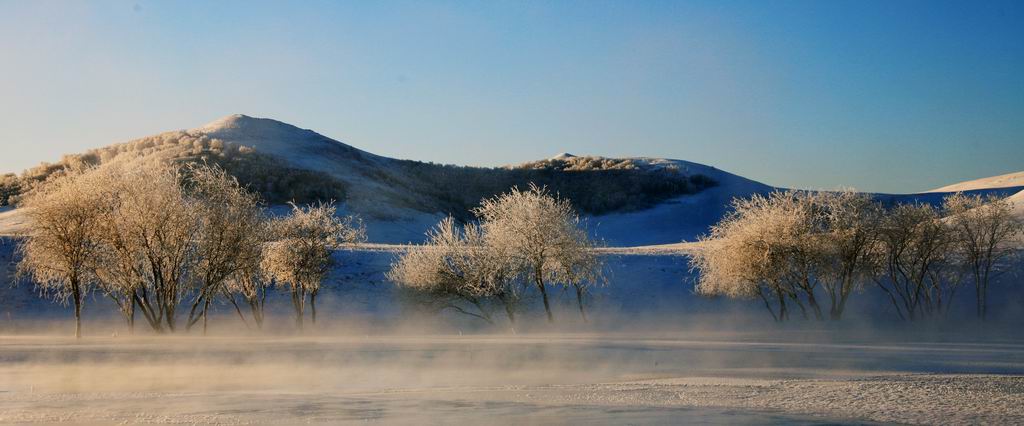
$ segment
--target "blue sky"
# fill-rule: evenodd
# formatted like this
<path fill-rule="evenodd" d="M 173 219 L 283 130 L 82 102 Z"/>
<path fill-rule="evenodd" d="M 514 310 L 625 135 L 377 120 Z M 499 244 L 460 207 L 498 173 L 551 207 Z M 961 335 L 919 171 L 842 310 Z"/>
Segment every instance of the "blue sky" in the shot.
<path fill-rule="evenodd" d="M 1024 2 L 857 1 L 561 2 L 536 1 L 378 2 L 124 2 L 0 1 L 0 171 L 14 171 L 73 152 L 169 130 L 196 127 L 232 112 L 273 118 L 311 129 L 365 150 L 387 156 L 457 164 L 496 165 L 547 157 L 558 153 L 679 158 L 708 164 L 774 185 L 808 188 L 851 186 L 870 191 L 913 192 L 972 178 L 1024 170 Z"/>

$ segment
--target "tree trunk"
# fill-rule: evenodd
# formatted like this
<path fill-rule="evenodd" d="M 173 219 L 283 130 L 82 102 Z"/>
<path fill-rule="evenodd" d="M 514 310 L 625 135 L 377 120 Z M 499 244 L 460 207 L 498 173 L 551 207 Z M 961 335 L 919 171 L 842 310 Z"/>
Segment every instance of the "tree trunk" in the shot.
<path fill-rule="evenodd" d="M 815 319 L 820 321 L 824 318 L 822 314 L 821 309 L 815 298 L 813 290 L 808 290 L 807 292 L 809 305 L 810 305 L 815 316 Z"/>
<path fill-rule="evenodd" d="M 584 322 L 589 322 L 584 308 L 583 299 L 583 290 L 582 286 L 578 285 L 574 285 L 576 292 L 577 299 L 579 311 Z"/>
<path fill-rule="evenodd" d="M 304 324 L 304 303 L 305 295 L 300 293 L 299 289 L 293 289 L 292 296 L 293 306 L 295 310 L 295 323 L 298 330 L 303 330 Z"/>
<path fill-rule="evenodd" d="M 195 299 L 191 307 L 186 323 L 186 331 L 190 331 L 192 327 L 199 321 L 200 317 L 197 316 L 199 306 L 204 304 L 206 297 L 205 292 L 200 292 L 199 296 Z M 198 314 L 202 315 L 206 312 Z"/>
<path fill-rule="evenodd" d="M 983 317 L 982 300 L 982 296 L 981 283 L 977 281 L 976 286 L 976 314 L 978 319 L 982 319 Z"/>
<path fill-rule="evenodd" d="M 847 300 L 847 295 L 843 295 L 839 301 L 838 306 L 834 306 L 830 311 L 830 320 L 835 321 L 840 320 L 845 309 L 845 305 Z"/>
<path fill-rule="evenodd" d="M 231 303 L 240 319 L 246 327 L 247 330 L 250 330 L 251 328 L 248 322 L 245 318 L 233 295 L 228 293 L 226 290 L 222 290 L 224 297 Z"/>
<path fill-rule="evenodd" d="M 982 296 L 982 286 L 980 273 L 976 264 L 973 272 L 976 291 L 976 314 L 979 319 L 983 319 Z"/>
<path fill-rule="evenodd" d="M 173 307 L 167 306 L 165 309 L 165 318 L 168 329 L 173 334 L 176 330 L 174 319 Z"/>
<path fill-rule="evenodd" d="M 540 273 L 538 271 L 535 275 L 535 281 L 538 288 L 542 295 L 542 298 L 547 317 L 549 323 L 553 323 L 553 317 L 549 302 L 548 296 L 546 290 L 546 286 Z"/>
<path fill-rule="evenodd" d="M 71 280 L 72 291 L 74 300 L 74 311 L 76 324 L 75 325 L 75 338 L 80 340 L 82 336 L 81 315 L 82 295 L 79 281 L 76 277 Z"/>
<path fill-rule="evenodd" d="M 162 300 L 164 314 L 168 330 L 172 333 L 176 333 L 175 315 L 177 304 L 175 297 L 175 288 L 167 286 L 160 296 L 159 296 Z"/>
<path fill-rule="evenodd" d="M 311 323 L 315 326 L 317 319 L 316 303 L 317 291 L 310 292 Z"/>
<path fill-rule="evenodd" d="M 764 294 L 763 290 L 758 286 L 758 294 L 763 301 L 767 309 L 770 313 L 774 321 L 777 322 L 781 321 L 779 317 L 777 316 L 768 299 Z"/>
<path fill-rule="evenodd" d="M 802 317 L 805 321 L 809 319 L 806 308 L 796 293 L 791 293 L 789 296 L 797 305 L 800 309 Z"/>
<path fill-rule="evenodd" d="M 250 300 L 249 303 L 252 315 L 257 326 L 257 329 L 261 330 L 263 325 L 262 308 L 257 300 Z"/>
<path fill-rule="evenodd" d="M 787 320 L 789 316 L 787 308 L 785 301 L 785 296 L 780 290 L 776 291 L 779 304 L 779 322 Z"/>
<path fill-rule="evenodd" d="M 130 298 L 127 302 L 129 304 L 128 307 L 127 322 L 129 335 L 134 335 L 135 325 L 134 327 L 135 321 L 135 303 L 134 298 Z"/>
<path fill-rule="evenodd" d="M 203 325 L 203 330 L 202 332 L 204 336 L 207 335 L 208 327 L 208 313 L 210 305 L 210 298 L 207 298 L 204 303 L 202 315 Z"/>
<path fill-rule="evenodd" d="M 832 305 L 830 311 L 830 320 L 835 321 L 840 320 L 845 309 L 845 305 L 849 297 L 853 284 L 852 278 L 847 277 L 842 280 L 840 286 L 838 300 L 838 304 L 835 297 L 832 298 Z"/>
<path fill-rule="evenodd" d="M 985 282 L 983 283 L 981 293 L 981 320 L 986 322 L 987 316 L 987 277 Z"/>
<path fill-rule="evenodd" d="M 164 332 L 162 325 L 162 319 L 155 311 L 144 290 L 135 292 L 131 295 L 142 312 L 144 317 L 154 331 L 161 334 Z"/>
<path fill-rule="evenodd" d="M 497 297 L 502 302 L 507 316 L 510 322 L 510 328 L 513 334 L 517 333 L 516 332 L 515 327 L 515 314 L 514 307 L 511 302 L 506 295 L 499 293 Z"/>
<path fill-rule="evenodd" d="M 980 286 L 980 301 L 981 309 L 980 316 L 982 321 L 985 321 L 987 317 L 987 290 L 991 269 L 991 265 L 990 261 L 985 263 L 985 268 L 982 272 Z"/>

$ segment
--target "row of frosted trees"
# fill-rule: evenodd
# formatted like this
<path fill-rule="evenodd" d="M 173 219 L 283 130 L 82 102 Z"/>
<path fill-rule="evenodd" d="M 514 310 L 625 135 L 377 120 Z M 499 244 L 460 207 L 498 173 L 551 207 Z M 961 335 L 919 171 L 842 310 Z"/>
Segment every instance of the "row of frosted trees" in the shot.
<path fill-rule="evenodd" d="M 988 312 L 988 287 L 998 276 L 1014 268 L 1024 227 L 1007 200 L 994 196 L 956 194 L 946 197 L 938 207 L 925 203 L 900 204 L 887 207 L 866 194 L 849 191 L 833 192 L 780 191 L 733 201 L 733 211 L 714 227 L 691 256 L 691 266 L 699 275 L 696 290 L 702 295 L 760 299 L 776 321 L 788 320 L 795 310 L 804 318 L 840 320 L 851 296 L 865 287 L 875 287 L 890 301 L 900 319 L 911 320 L 944 315 L 950 308 L 955 293 L 966 285 L 974 286 L 977 317 L 984 319 Z"/>
<path fill-rule="evenodd" d="M 413 247 L 401 256 L 388 273 L 389 280 L 411 290 L 411 294 L 425 304 L 439 310 L 448 309 L 479 318 L 493 324 L 495 311 L 503 311 L 514 331 L 516 316 L 526 293 L 534 291 L 540 296 L 548 322 L 554 322 L 548 286 L 572 289 L 580 315 L 586 320 L 584 297 L 589 286 L 603 282 L 602 263 L 577 214 L 568 200 L 552 195 L 545 189 L 531 184 L 528 190 L 513 189 L 509 192 L 484 201 L 473 211 L 477 221 L 460 227 L 451 217 L 443 220 L 430 231 L 426 244 Z"/>
<path fill-rule="evenodd" d="M 205 334 L 212 305 L 228 303 L 247 326 L 263 327 L 268 290 L 278 287 L 290 295 L 297 328 L 302 329 L 307 310 L 316 323 L 316 298 L 333 265 L 332 254 L 338 247 L 365 242 L 366 232 L 360 220 L 351 216 L 339 217 L 333 204 L 293 206 L 289 215 L 268 215 L 257 196 L 220 167 L 203 164 L 132 167 L 117 163 L 82 169 L 54 177 L 30 193 L 23 203 L 32 224 L 20 243 L 19 276 L 32 280 L 43 293 L 74 306 L 77 336 L 81 336 L 81 311 L 87 295 L 96 291 L 116 303 L 131 331 L 140 315 L 156 333 L 176 332 L 181 318 L 186 331 L 200 324 Z M 602 282 L 602 265 L 572 204 L 536 186 L 486 199 L 473 212 L 479 221 L 461 226 L 448 217 L 429 232 L 427 243 L 409 248 L 396 261 L 387 275 L 418 303 L 438 310 L 451 309 L 495 323 L 494 311 L 501 308 L 513 325 L 525 293 L 539 293 L 549 322 L 553 320 L 548 292 L 551 285 L 574 290 L 580 314 L 586 319 L 583 300 L 589 285 Z"/>
<path fill-rule="evenodd" d="M 139 315 L 157 334 L 179 330 L 182 316 L 187 330 L 201 323 L 205 333 L 211 304 L 220 299 L 230 303 L 248 326 L 242 307 L 248 305 L 249 316 L 258 328 L 263 326 L 266 295 L 271 284 L 290 292 L 298 326 L 302 327 L 307 299 L 315 322 L 315 301 L 322 281 L 331 266 L 333 250 L 342 245 L 365 241 L 365 232 L 360 222 L 350 217 L 338 218 L 332 204 L 319 204 L 293 208 L 290 214 L 273 218 L 261 207 L 259 198 L 220 168 L 208 165 L 128 167 L 115 164 L 89 168 L 52 179 L 32 192 L 23 203 L 32 225 L 20 244 L 19 275 L 36 283 L 42 292 L 73 305 L 76 319 L 76 336 L 81 336 L 81 310 L 87 294 L 96 290 L 116 303 L 131 331 Z"/>
<path fill-rule="evenodd" d="M 42 291 L 74 306 L 77 336 L 81 334 L 81 308 L 87 294 L 96 290 L 116 303 L 131 330 L 140 315 L 156 333 L 175 332 L 182 316 L 185 330 L 200 324 L 205 333 L 212 304 L 228 303 L 246 324 L 263 328 L 268 290 L 278 288 L 290 295 L 297 327 L 301 329 L 307 313 L 316 322 L 316 298 L 333 264 L 332 254 L 337 248 L 366 241 L 365 229 L 356 217 L 339 217 L 332 203 L 292 207 L 290 214 L 277 216 L 266 213 L 259 198 L 221 168 L 207 165 L 129 167 L 114 163 L 58 176 L 35 189 L 23 202 L 32 225 L 20 244 L 19 274 L 34 281 Z M 968 284 L 975 288 L 977 316 L 986 317 L 988 285 L 1014 265 L 1024 226 L 1005 199 L 957 194 L 947 197 L 939 208 L 926 203 L 884 206 L 870 196 L 850 191 L 828 192 L 785 191 L 733 201 L 733 211 L 716 225 L 689 258 L 698 275 L 698 294 L 759 299 L 777 321 L 788 320 L 795 311 L 805 318 L 841 319 L 851 296 L 866 287 L 876 287 L 890 300 L 899 317 L 910 320 L 945 314 L 957 290 Z M 574 292 L 579 314 L 586 320 L 584 299 L 589 287 L 604 282 L 602 261 L 571 202 L 535 185 L 487 199 L 472 211 L 476 220 L 462 225 L 447 217 L 428 232 L 426 243 L 404 249 L 386 275 L 416 302 L 435 310 L 448 309 L 494 323 L 503 311 L 513 329 L 526 301 L 540 298 L 548 321 L 554 322 L 549 291 Z"/>

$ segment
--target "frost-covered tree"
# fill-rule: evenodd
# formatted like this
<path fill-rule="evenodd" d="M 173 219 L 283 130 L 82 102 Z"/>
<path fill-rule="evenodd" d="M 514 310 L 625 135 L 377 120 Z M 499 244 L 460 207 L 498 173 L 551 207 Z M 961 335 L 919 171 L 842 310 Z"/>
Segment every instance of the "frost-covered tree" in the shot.
<path fill-rule="evenodd" d="M 697 294 L 711 297 L 720 296 L 732 298 L 760 298 L 775 321 L 781 321 L 787 318 L 788 313 L 785 301 L 787 296 L 779 282 L 778 275 L 769 272 L 779 272 L 768 262 L 777 261 L 777 257 L 767 256 L 760 258 L 754 253 L 765 254 L 759 248 L 760 244 L 751 232 L 742 237 L 739 235 L 740 229 L 724 229 L 730 226 L 726 223 L 718 223 L 710 235 L 704 236 L 695 250 L 691 251 L 690 260 L 691 269 L 699 273 L 695 290 Z"/>
<path fill-rule="evenodd" d="M 830 299 L 829 318 L 836 321 L 842 317 L 849 297 L 853 292 L 862 288 L 864 282 L 868 280 L 872 271 L 871 255 L 878 242 L 878 229 L 883 213 L 882 206 L 869 195 L 849 190 L 819 193 L 814 197 L 822 213 L 821 246 L 824 251 L 820 268 L 822 285 Z"/>
<path fill-rule="evenodd" d="M 439 223 L 427 233 L 427 241 L 422 245 L 412 247 L 395 262 L 387 275 L 390 280 L 426 298 L 419 302 L 439 310 L 449 309 L 493 323 L 492 305 L 500 303 L 514 328 L 516 305 L 519 299 L 518 284 L 515 279 L 517 268 L 514 258 L 488 244 L 479 226 L 470 224 L 461 229 L 451 216 Z"/>
<path fill-rule="evenodd" d="M 315 301 L 321 285 L 333 264 L 331 256 L 333 250 L 347 244 L 356 244 L 366 241 L 365 227 L 358 218 L 350 216 L 338 217 L 335 205 L 326 203 L 318 203 L 303 207 L 293 205 L 292 214 L 272 221 L 271 227 L 275 240 L 265 246 L 261 266 L 265 274 L 280 284 L 288 286 L 295 311 L 297 327 L 301 329 L 303 325 L 306 298 L 308 294 L 311 310 L 311 320 L 316 323 Z"/>
<path fill-rule="evenodd" d="M 216 297 L 224 297 L 246 321 L 234 295 L 240 294 L 249 306 L 258 327 L 262 325 L 267 281 L 272 278 L 290 285 L 304 297 L 296 301 L 300 316 L 308 294 L 315 322 L 315 298 L 330 262 L 331 250 L 341 244 L 364 241 L 366 233 L 356 218 L 335 218 L 333 206 L 324 204 L 301 209 L 296 207 L 292 215 L 278 221 L 271 230 L 255 196 L 223 169 L 203 164 L 186 165 L 183 171 L 172 163 L 113 163 L 97 167 L 65 168 L 61 174 L 50 174 L 47 183 L 38 183 L 28 199 L 34 227 L 23 246 L 22 274 L 38 281 L 41 288 L 63 300 L 74 300 L 78 317 L 85 292 L 96 285 L 118 305 L 131 331 L 138 311 L 156 332 L 175 332 L 177 311 L 183 300 L 191 300 L 187 328 L 202 320 L 205 332 L 210 305 Z M 273 235 L 281 236 L 281 240 L 267 245 Z M 59 258 L 58 246 L 65 250 L 64 259 Z M 68 165 L 78 160 L 64 159 Z"/>
<path fill-rule="evenodd" d="M 551 194 L 544 188 L 531 184 L 529 190 L 524 191 L 514 188 L 509 192 L 483 201 L 474 212 L 480 220 L 483 234 L 487 244 L 502 252 L 515 256 L 524 276 L 528 277 L 541 294 L 548 321 L 554 322 L 547 290 L 548 283 L 575 287 L 582 314 L 584 287 L 587 282 L 600 274 L 601 262 L 592 254 L 590 241 L 578 215 L 569 201 Z"/>
<path fill-rule="evenodd" d="M 269 283 L 261 268 L 262 256 L 262 251 L 260 257 L 254 258 L 255 262 L 246 264 L 227 279 L 225 283 L 225 288 L 229 302 L 233 305 L 245 324 L 249 325 L 238 307 L 235 297 L 237 294 L 249 307 L 250 314 L 258 330 L 263 328 L 265 316 L 264 311 Z"/>
<path fill-rule="evenodd" d="M 554 275 L 559 279 L 573 289 L 576 297 L 577 307 L 583 320 L 587 321 L 584 299 L 591 286 L 605 283 L 603 262 L 596 251 L 594 242 L 590 240 L 585 230 L 577 228 L 569 234 L 573 240 L 570 244 L 564 244 L 559 246 L 554 256 L 558 261 L 561 272 Z"/>
<path fill-rule="evenodd" d="M 41 291 L 64 303 L 70 300 L 74 306 L 76 339 L 81 337 L 81 314 L 84 297 L 97 282 L 95 273 L 97 254 L 102 244 L 102 228 L 104 201 L 108 195 L 94 174 L 87 173 L 83 175 L 70 175 L 54 178 L 37 188 L 23 203 L 30 221 L 30 227 L 19 246 L 20 258 L 18 266 L 18 274 L 34 282 Z"/>
<path fill-rule="evenodd" d="M 788 300 L 800 303 L 798 287 L 793 285 L 791 269 L 794 264 L 790 257 L 796 239 L 795 234 L 802 233 L 806 226 L 800 222 L 806 220 L 806 216 L 789 214 L 784 205 L 791 205 L 792 196 L 785 193 L 773 193 L 766 197 L 757 195 L 749 199 L 734 199 L 732 205 L 732 210 L 717 224 L 712 227 L 709 235 L 702 237 L 699 247 L 690 257 L 691 268 L 699 273 L 696 291 L 702 295 L 744 298 L 760 298 L 776 321 L 782 321 L 789 318 Z"/>
<path fill-rule="evenodd" d="M 189 197 L 195 200 L 200 229 L 197 234 L 192 275 L 197 282 L 198 288 L 192 304 L 187 323 L 189 329 L 201 319 L 203 323 L 203 333 L 207 331 L 207 320 L 210 307 L 214 299 L 223 295 L 234 304 L 234 299 L 227 294 L 224 284 L 228 279 L 260 262 L 265 238 L 264 216 L 258 195 L 242 187 L 235 178 L 219 167 L 202 164 L 193 164 L 185 168 L 185 182 Z"/>
<path fill-rule="evenodd" d="M 13 204 L 18 195 L 21 193 L 22 188 L 22 184 L 17 175 L 8 173 L 9 174 L 0 175 L 0 206 L 5 206 Z"/>
<path fill-rule="evenodd" d="M 195 289 L 191 274 L 195 265 L 196 242 L 202 229 L 199 204 L 183 190 L 182 174 L 177 168 L 165 165 L 119 170 L 110 184 L 111 192 L 102 226 L 105 247 L 99 273 L 111 293 L 116 293 L 125 304 L 133 303 L 156 332 L 175 331 L 177 305 Z"/>
<path fill-rule="evenodd" d="M 886 213 L 878 232 L 879 246 L 873 257 L 875 272 L 874 281 L 889 297 L 900 318 L 914 320 L 924 316 L 938 315 L 945 312 L 960 282 L 960 272 L 953 256 L 954 242 L 952 228 L 942 220 L 939 210 L 928 204 L 900 204 Z"/>
<path fill-rule="evenodd" d="M 976 290 L 976 311 L 978 318 L 985 320 L 987 313 L 987 289 L 992 278 L 1008 270 L 1019 251 L 1017 238 L 1024 232 L 1024 222 L 1014 214 L 1012 206 L 1006 199 L 993 195 L 986 196 L 957 193 L 944 199 L 944 208 L 948 214 L 947 222 L 951 226 L 954 243 L 958 252 L 968 270 Z"/>
<path fill-rule="evenodd" d="M 867 257 L 875 242 L 875 228 L 880 207 L 867 196 L 848 191 L 815 193 L 803 191 L 775 191 L 766 196 L 756 195 L 748 199 L 733 200 L 732 210 L 702 238 L 699 249 L 691 256 L 691 267 L 700 273 L 696 289 L 700 294 L 760 298 L 777 321 L 789 318 L 789 301 L 797 306 L 805 318 L 812 314 L 817 319 L 824 318 L 816 293 L 822 287 L 830 298 L 829 318 L 839 319 L 852 292 L 861 286 L 871 270 Z"/>
<path fill-rule="evenodd" d="M 782 283 L 790 288 L 792 299 L 800 309 L 803 317 L 808 318 L 808 308 L 817 320 L 823 319 L 822 310 L 816 296 L 817 289 L 821 287 L 824 275 L 823 266 L 826 262 L 826 245 L 822 209 L 814 193 L 803 191 L 787 191 L 771 193 L 767 199 L 769 240 L 773 250 L 781 251 L 784 261 Z"/>

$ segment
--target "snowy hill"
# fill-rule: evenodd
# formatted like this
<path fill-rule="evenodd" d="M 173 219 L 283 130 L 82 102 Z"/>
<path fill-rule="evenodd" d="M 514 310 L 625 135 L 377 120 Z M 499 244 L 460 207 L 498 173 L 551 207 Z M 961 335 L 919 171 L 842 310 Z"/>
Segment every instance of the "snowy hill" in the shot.
<path fill-rule="evenodd" d="M 693 195 L 682 196 L 662 203 L 650 209 L 636 212 L 615 213 L 588 218 L 593 235 L 611 246 L 639 246 L 669 244 L 685 241 L 694 241 L 722 218 L 728 209 L 732 199 L 738 197 L 748 197 L 753 194 L 770 192 L 773 187 L 705 165 L 679 160 L 643 159 L 653 164 L 661 164 L 672 163 L 687 171 L 705 175 L 716 181 L 717 185 Z"/>
<path fill-rule="evenodd" d="M 934 189 L 927 192 L 953 192 L 986 189 L 1024 187 L 1024 171 L 961 182 Z"/>
<path fill-rule="evenodd" d="M 274 120 L 235 114 L 215 121 L 191 131 L 224 141 L 253 148 L 258 152 L 274 156 L 300 168 L 325 172 L 349 184 L 350 193 L 347 202 L 349 208 L 375 218 L 408 219 L 417 216 L 415 209 L 402 206 L 410 198 L 415 198 L 415 194 L 398 193 L 389 175 L 396 172 L 395 160 L 374 155 L 319 134 L 313 131 Z"/>
<path fill-rule="evenodd" d="M 444 216 L 439 212 L 425 212 L 415 206 L 430 204 L 422 195 L 403 190 L 396 182 L 409 181 L 409 176 L 394 176 L 400 173 L 397 160 L 371 154 L 312 131 L 274 120 L 235 114 L 192 130 L 220 140 L 253 148 L 258 152 L 271 155 L 296 167 L 324 172 L 346 183 L 348 191 L 346 199 L 342 201 L 342 212 L 362 215 L 367 222 L 370 239 L 375 242 L 400 243 L 421 240 L 424 231 Z"/>
<path fill-rule="evenodd" d="M 373 240 L 381 242 L 418 241 L 427 228 L 441 216 L 396 206 L 394 200 L 407 200 L 415 195 L 408 193 L 408 181 L 415 179 L 404 175 L 403 162 L 368 153 L 316 133 L 274 120 L 232 115 L 196 129 L 218 139 L 252 147 L 259 151 L 279 156 L 299 166 L 326 172 L 347 182 L 352 182 L 353 194 L 348 208 L 359 213 L 370 213 L 370 233 Z M 666 244 L 693 240 L 723 215 L 731 199 L 769 191 L 772 187 L 708 166 L 687 161 L 641 157 L 625 159 L 644 168 L 657 169 L 673 168 L 688 176 L 704 176 L 715 182 L 714 186 L 694 194 L 684 195 L 667 200 L 649 209 L 592 216 L 588 221 L 594 235 L 610 245 L 623 246 Z M 566 153 L 561 153 L 544 161 L 570 161 L 582 157 Z M 371 177 L 386 174 L 389 181 L 397 184 L 386 185 Z M 387 202 L 381 203 L 382 199 L 392 199 Z"/>
<path fill-rule="evenodd" d="M 1024 218 L 1024 190 L 1023 190 L 1007 198 L 1008 201 L 1013 205 L 1014 213 L 1019 217 Z"/>
<path fill-rule="evenodd" d="M 260 151 L 278 156 L 287 160 L 313 168 L 332 159 L 343 158 L 359 161 L 380 160 L 384 158 L 360 150 L 307 129 L 302 129 L 292 125 L 271 119 L 257 118 L 239 114 L 235 114 L 214 121 L 194 130 L 218 139 L 237 143 L 255 148 Z"/>
<path fill-rule="evenodd" d="M 234 114 L 193 130 L 224 141 L 252 147 L 259 151 L 280 157 L 297 166 L 328 173 L 350 184 L 351 194 L 346 206 L 349 210 L 368 216 L 370 237 L 376 242 L 397 242 L 420 241 L 424 231 L 442 216 L 437 212 L 425 212 L 417 206 L 431 203 L 416 191 L 420 176 L 409 176 L 410 162 L 378 156 L 355 148 L 317 133 L 274 120 Z M 687 176 L 704 176 L 715 182 L 714 186 L 699 192 L 673 198 L 648 209 L 595 216 L 589 222 L 596 236 L 613 245 L 637 245 L 664 244 L 693 239 L 721 217 L 728 203 L 734 197 L 769 191 L 771 187 L 709 166 L 685 161 L 650 158 L 611 159 L 625 160 L 646 170 L 674 169 Z M 562 153 L 541 162 L 555 162 L 597 157 L 583 157 Z M 514 169 L 516 165 L 509 165 L 503 169 Z"/>
<path fill-rule="evenodd" d="M 37 182 L 52 173 L 60 173 L 62 163 L 94 164 L 118 161 L 140 162 L 209 160 L 225 164 L 229 171 L 241 170 L 258 191 L 274 191 L 275 199 L 288 201 L 289 185 L 303 185 L 302 193 L 340 201 L 343 211 L 360 214 L 367 222 L 371 241 L 388 244 L 421 241 L 424 232 L 446 214 L 465 215 L 481 199 L 534 181 L 574 201 L 579 209 L 594 216 L 590 222 L 598 237 L 611 244 L 664 244 L 693 238 L 719 218 L 730 198 L 770 189 L 765 185 L 704 165 L 684 161 L 647 158 L 614 159 L 563 154 L 539 161 L 495 168 L 453 166 L 380 157 L 309 130 L 275 120 L 234 114 L 195 129 L 169 132 L 62 158 L 61 163 L 41 165 L 27 172 Z M 25 225 L 22 211 L 0 212 L 0 235 L 10 235 Z M 638 233 L 634 226 L 650 227 L 650 231 Z"/>

